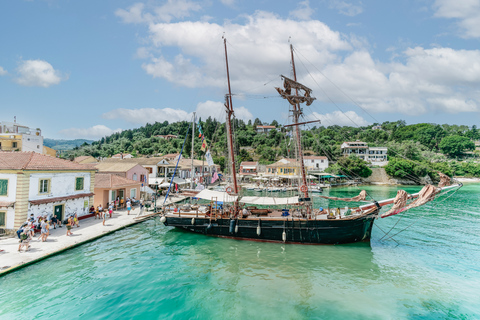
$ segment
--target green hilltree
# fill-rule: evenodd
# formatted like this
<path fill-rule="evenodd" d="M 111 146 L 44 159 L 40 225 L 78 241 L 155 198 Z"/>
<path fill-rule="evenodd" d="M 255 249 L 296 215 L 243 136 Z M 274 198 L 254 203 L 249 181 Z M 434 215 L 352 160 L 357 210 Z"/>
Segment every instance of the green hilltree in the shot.
<path fill-rule="evenodd" d="M 463 154 L 467 151 L 475 150 L 475 143 L 468 138 L 464 136 L 457 135 L 453 135 L 443 138 L 440 143 L 439 147 L 443 153 L 453 157 L 459 156 Z"/>

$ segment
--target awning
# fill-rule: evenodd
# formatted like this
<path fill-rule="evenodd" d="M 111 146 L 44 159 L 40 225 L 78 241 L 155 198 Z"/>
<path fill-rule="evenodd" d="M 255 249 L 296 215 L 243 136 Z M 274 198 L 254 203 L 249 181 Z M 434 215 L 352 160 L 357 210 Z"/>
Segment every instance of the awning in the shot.
<path fill-rule="evenodd" d="M 154 194 L 155 192 L 154 190 L 147 186 L 142 186 L 141 189 L 142 192 L 145 192 L 150 194 Z"/>
<path fill-rule="evenodd" d="M 226 192 L 216 191 L 205 189 L 198 193 L 195 197 L 200 199 L 209 200 L 209 201 L 214 200 L 216 200 L 212 198 L 216 198 L 217 201 L 224 202 L 234 202 L 236 201 L 238 197 L 236 196 L 231 196 Z"/>
<path fill-rule="evenodd" d="M 12 205 L 16 202 L 11 201 L 13 202 L 5 201 L 0 201 L 0 207 L 4 207 L 7 208 L 11 206 L 14 206 Z"/>
<path fill-rule="evenodd" d="M 149 178 L 149 185 L 154 185 L 163 183 L 164 179 L 163 177 L 152 177 L 154 178 Z"/>
<path fill-rule="evenodd" d="M 298 196 L 292 197 L 286 197 L 282 198 L 276 197 L 261 197 L 249 196 L 245 196 L 240 199 L 239 202 L 244 203 L 260 205 L 281 205 L 296 204 L 300 201 L 298 201 L 299 197 Z"/>
<path fill-rule="evenodd" d="M 31 200 L 29 201 L 31 205 L 37 205 L 55 202 L 58 202 L 66 200 L 77 199 L 79 198 L 90 197 L 94 195 L 94 193 L 81 193 L 83 194 L 78 194 L 61 197 L 45 198 L 47 199 Z"/>

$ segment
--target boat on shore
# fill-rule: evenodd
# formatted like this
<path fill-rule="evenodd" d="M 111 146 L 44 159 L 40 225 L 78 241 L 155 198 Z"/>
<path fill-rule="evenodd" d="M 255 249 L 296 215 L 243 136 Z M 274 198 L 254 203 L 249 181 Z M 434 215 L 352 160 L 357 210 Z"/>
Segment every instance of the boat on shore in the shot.
<path fill-rule="evenodd" d="M 293 45 L 290 45 L 293 79 L 282 76 L 284 89 L 276 88 L 280 95 L 289 102 L 294 121 L 292 125 L 294 127 L 298 161 L 300 165 L 301 178 L 296 196 L 286 197 L 241 196 L 236 177 L 236 170 L 231 121 L 233 110 L 229 74 L 226 38 L 224 41 L 228 89 L 225 106 L 227 113 L 226 125 L 229 156 L 229 164 L 233 182 L 223 190 L 203 190 L 195 196 L 208 201 L 208 205 L 186 207 L 164 208 L 161 219 L 164 224 L 204 235 L 254 241 L 312 244 L 341 244 L 362 241 L 369 241 L 375 219 L 379 217 L 382 206 L 393 204 L 392 208 L 388 211 L 382 217 L 396 214 L 431 201 L 441 192 L 453 190 L 461 186 L 461 184 L 447 186 L 446 177 L 438 188 L 430 185 L 425 186 L 419 193 L 411 195 L 399 191 L 396 198 L 379 201 L 373 199 L 367 201 L 368 194 L 362 190 L 358 196 L 351 198 L 320 197 L 348 202 L 366 202 L 367 204 L 353 207 L 333 208 L 314 208 L 310 193 L 321 193 L 321 188 L 309 187 L 303 162 L 300 125 L 310 122 L 299 123 L 299 117 L 302 113 L 301 103 L 311 105 L 315 99 L 311 94 L 311 89 L 296 81 Z"/>

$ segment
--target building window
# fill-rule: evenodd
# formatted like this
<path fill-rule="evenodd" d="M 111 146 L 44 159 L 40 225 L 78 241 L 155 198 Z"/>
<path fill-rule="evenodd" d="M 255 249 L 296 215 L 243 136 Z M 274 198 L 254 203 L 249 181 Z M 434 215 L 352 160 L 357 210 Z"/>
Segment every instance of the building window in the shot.
<path fill-rule="evenodd" d="M 17 148 L 17 142 L 12 142 L 12 148 Z"/>
<path fill-rule="evenodd" d="M 40 149 L 40 145 L 37 145 L 37 149 Z"/>
<path fill-rule="evenodd" d="M 0 179 L 0 196 L 8 196 L 8 179 Z"/>
<path fill-rule="evenodd" d="M 76 178 L 75 189 L 76 191 L 83 190 L 84 188 L 84 177 L 78 177 Z"/>
<path fill-rule="evenodd" d="M 135 188 L 134 188 L 130 190 L 130 198 L 136 198 L 136 193 L 137 189 Z"/>
<path fill-rule="evenodd" d="M 50 189 L 50 179 L 41 179 L 39 183 L 39 192 L 40 194 L 49 193 Z"/>
<path fill-rule="evenodd" d="M 0 212 L 0 227 L 5 227 L 6 223 L 6 212 Z"/>
<path fill-rule="evenodd" d="M 133 180 L 137 181 L 137 175 L 135 172 L 133 175 Z"/>

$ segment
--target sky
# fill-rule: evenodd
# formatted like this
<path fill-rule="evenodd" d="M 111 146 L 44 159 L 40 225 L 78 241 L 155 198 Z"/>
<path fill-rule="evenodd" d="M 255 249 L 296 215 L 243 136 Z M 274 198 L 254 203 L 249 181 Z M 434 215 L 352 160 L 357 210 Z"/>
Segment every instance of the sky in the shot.
<path fill-rule="evenodd" d="M 279 97 L 274 87 L 282 86 L 281 74 L 293 78 L 289 45 L 293 45 L 297 79 L 311 89 L 316 102 L 302 109 L 305 121 L 320 120 L 323 126 L 338 125 L 360 126 L 402 119 L 411 124 L 424 122 L 478 126 L 480 111 L 480 0 L 353 1 L 345 0 L 292 1 L 288 0 L 157 0 L 138 1 L 116 0 L 1 0 L 0 8 L 0 121 L 16 122 L 35 128 L 41 128 L 44 137 L 58 139 L 97 139 L 125 129 L 135 128 L 154 122 L 191 120 L 193 112 L 204 120 L 209 116 L 224 121 L 224 95 L 228 92 L 223 37 L 227 39 L 228 58 L 235 116 L 246 121 L 258 118 L 265 122 L 276 120 L 281 124 L 291 123 L 288 103 Z"/>

